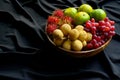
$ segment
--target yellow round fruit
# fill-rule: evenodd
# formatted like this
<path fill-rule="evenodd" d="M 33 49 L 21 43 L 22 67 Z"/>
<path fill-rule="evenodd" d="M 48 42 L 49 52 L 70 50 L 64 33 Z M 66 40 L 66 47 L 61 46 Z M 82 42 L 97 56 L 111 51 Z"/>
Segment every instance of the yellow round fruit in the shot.
<path fill-rule="evenodd" d="M 81 51 L 83 47 L 83 45 L 81 41 L 79 40 L 76 40 L 72 41 L 72 45 L 71 43 L 72 50 L 77 51 Z"/>
<path fill-rule="evenodd" d="M 87 34 L 85 30 L 81 30 L 80 32 L 79 30 L 79 35 L 78 39 L 82 41 L 86 40 L 87 36 Z"/>
<path fill-rule="evenodd" d="M 69 39 L 72 40 L 76 40 L 79 36 L 79 31 L 76 29 L 72 29 L 71 31 L 70 29 L 69 35 Z"/>
<path fill-rule="evenodd" d="M 84 48 L 87 44 L 87 42 L 84 40 L 82 43 Z"/>
<path fill-rule="evenodd" d="M 93 9 L 91 5 L 87 4 L 83 4 L 79 6 L 81 7 L 78 8 L 78 11 L 88 12 L 86 13 L 90 14 L 93 10 Z"/>
<path fill-rule="evenodd" d="M 64 40 L 65 39 L 55 38 L 54 37 L 53 42 L 54 42 L 56 46 L 61 46 Z"/>
<path fill-rule="evenodd" d="M 71 50 L 71 42 L 68 38 L 66 41 L 65 40 L 62 46 L 64 49 Z"/>
<path fill-rule="evenodd" d="M 92 34 L 89 32 L 87 32 L 87 36 L 86 41 L 88 42 L 92 40 Z"/>
<path fill-rule="evenodd" d="M 74 28 L 77 29 L 79 31 L 84 30 L 84 26 L 80 25 L 78 25 Z"/>
<path fill-rule="evenodd" d="M 55 29 L 53 32 L 53 36 L 54 38 L 58 38 L 62 39 L 64 36 L 63 32 L 59 29 Z"/>
<path fill-rule="evenodd" d="M 63 24 L 60 28 L 62 31 L 64 35 L 68 35 L 68 34 L 70 31 L 71 30 L 71 26 L 68 24 Z"/>

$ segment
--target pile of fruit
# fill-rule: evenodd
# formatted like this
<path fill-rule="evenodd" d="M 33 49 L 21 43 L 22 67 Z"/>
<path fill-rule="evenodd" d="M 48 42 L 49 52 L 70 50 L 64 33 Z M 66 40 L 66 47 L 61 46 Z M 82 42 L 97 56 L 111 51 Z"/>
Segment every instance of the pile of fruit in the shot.
<path fill-rule="evenodd" d="M 49 16 L 47 20 L 46 30 L 47 34 L 54 43 L 56 46 L 61 47 L 67 50 L 79 51 L 86 50 L 96 49 L 97 48 L 104 44 L 109 39 L 113 36 L 115 35 L 115 25 L 114 27 L 115 22 L 107 17 L 106 12 L 102 9 L 94 9 L 88 4 L 83 4 L 78 7 L 79 8 L 71 7 L 67 8 L 63 10 L 62 9 L 58 9 L 53 12 L 52 15 Z"/>

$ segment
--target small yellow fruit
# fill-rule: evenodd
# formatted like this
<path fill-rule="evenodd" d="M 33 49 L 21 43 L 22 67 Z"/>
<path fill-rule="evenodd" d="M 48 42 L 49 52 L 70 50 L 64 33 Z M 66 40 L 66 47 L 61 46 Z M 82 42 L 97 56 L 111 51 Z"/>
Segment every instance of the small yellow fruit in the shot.
<path fill-rule="evenodd" d="M 55 29 L 53 32 L 53 36 L 54 38 L 58 38 L 62 39 L 64 36 L 63 32 L 59 29 Z"/>
<path fill-rule="evenodd" d="M 87 42 L 84 40 L 82 43 L 84 48 L 87 44 Z"/>
<path fill-rule="evenodd" d="M 72 29 L 71 31 L 70 29 L 69 36 L 70 40 L 76 40 L 79 36 L 79 31 L 76 29 Z"/>
<path fill-rule="evenodd" d="M 78 39 L 82 41 L 86 40 L 87 36 L 87 34 L 85 30 L 81 30 L 80 32 L 79 30 L 79 35 Z"/>
<path fill-rule="evenodd" d="M 68 24 L 63 24 L 60 28 L 62 31 L 64 35 L 68 35 L 69 31 L 71 30 L 71 26 Z"/>
<path fill-rule="evenodd" d="M 84 26 L 80 25 L 78 25 L 74 28 L 77 29 L 79 31 L 84 30 Z"/>
<path fill-rule="evenodd" d="M 83 45 L 81 41 L 79 40 L 74 40 L 71 45 L 72 46 L 72 50 L 77 51 L 81 51 L 83 47 Z"/>
<path fill-rule="evenodd" d="M 56 46 L 61 46 L 64 40 L 65 39 L 55 38 L 54 37 L 53 42 L 54 42 Z"/>
<path fill-rule="evenodd" d="M 71 42 L 68 38 L 63 44 L 62 46 L 64 49 L 71 50 Z"/>
<path fill-rule="evenodd" d="M 87 32 L 87 36 L 86 40 L 88 43 L 91 39 L 92 41 L 92 34 L 89 32 Z"/>

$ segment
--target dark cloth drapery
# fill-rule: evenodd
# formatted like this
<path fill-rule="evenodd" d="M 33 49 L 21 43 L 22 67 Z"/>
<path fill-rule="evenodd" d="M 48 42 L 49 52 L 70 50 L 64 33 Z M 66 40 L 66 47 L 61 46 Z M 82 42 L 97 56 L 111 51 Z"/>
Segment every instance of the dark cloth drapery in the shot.
<path fill-rule="evenodd" d="M 118 0 L 52 0 L 0 0 L 0 79 L 5 80 L 44 80 L 48 79 L 63 80 L 69 79 L 67 80 L 119 80 L 120 78 L 120 25 L 120 9 L 119 4 L 120 6 L 120 1 Z M 51 46 L 48 42 L 44 32 L 47 17 L 56 9 L 60 8 L 63 9 L 69 7 L 79 7 L 82 3 L 87 3 L 91 5 L 94 9 L 97 8 L 101 8 L 105 10 L 107 14 L 107 15 L 110 19 L 115 21 L 116 34 L 112 39 L 112 40 L 105 50 L 103 51 L 99 54 L 90 58 L 86 58 L 84 59 L 80 58 L 76 58 L 66 55 L 68 54 L 63 54 Z"/>

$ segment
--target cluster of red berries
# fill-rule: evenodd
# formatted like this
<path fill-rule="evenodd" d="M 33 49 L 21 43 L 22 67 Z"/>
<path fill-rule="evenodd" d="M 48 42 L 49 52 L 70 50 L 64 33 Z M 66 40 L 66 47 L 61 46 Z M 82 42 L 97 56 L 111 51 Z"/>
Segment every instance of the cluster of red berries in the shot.
<path fill-rule="evenodd" d="M 87 44 L 87 49 L 95 49 L 99 47 L 105 43 L 109 39 L 113 36 L 115 35 L 115 25 L 114 27 L 115 22 L 112 20 L 111 20 L 107 17 L 103 20 L 99 21 L 95 21 L 95 20 L 93 17 L 92 19 L 87 21 L 83 26 L 84 26 L 85 31 L 90 32 L 92 35 L 92 40 L 88 43 Z M 51 35 L 55 29 L 59 28 L 61 25 L 66 23 L 69 24 L 74 27 L 74 22 L 72 18 L 68 16 L 64 15 L 64 14 L 63 10 L 59 9 L 55 10 L 52 14 L 52 15 L 49 16 L 47 20 L 47 26 L 46 30 L 48 35 Z"/>
<path fill-rule="evenodd" d="M 60 28 L 58 27 L 65 23 L 71 24 L 73 20 L 71 17 L 67 16 L 65 16 L 63 10 L 59 9 L 58 9 L 54 11 L 52 15 L 48 17 L 47 22 L 47 33 L 50 34 L 57 28 Z"/>
<path fill-rule="evenodd" d="M 87 48 L 90 49 L 94 49 L 100 47 L 102 45 L 109 39 L 113 36 L 115 35 L 115 25 L 114 27 L 115 22 L 111 20 L 107 17 L 105 19 L 98 22 L 97 23 L 93 17 L 91 20 L 87 21 L 85 25 L 84 26 L 85 28 L 84 29 L 89 32 L 91 32 L 93 36 L 92 35 L 92 40 L 87 44 Z"/>

